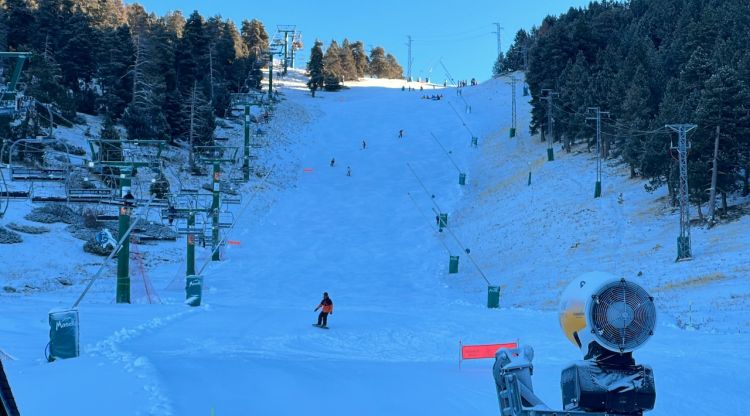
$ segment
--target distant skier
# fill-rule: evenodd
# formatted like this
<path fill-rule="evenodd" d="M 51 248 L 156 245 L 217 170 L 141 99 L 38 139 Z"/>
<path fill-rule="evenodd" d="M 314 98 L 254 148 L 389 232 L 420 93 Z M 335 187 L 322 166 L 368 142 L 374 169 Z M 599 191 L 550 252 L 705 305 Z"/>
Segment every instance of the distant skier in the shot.
<path fill-rule="evenodd" d="M 399 136 L 397 137 L 402 138 L 403 138 L 403 135 L 404 131 L 402 128 L 399 132 Z"/>
<path fill-rule="evenodd" d="M 335 165 L 335 158 L 332 158 L 330 162 L 330 167 L 334 167 Z"/>
<path fill-rule="evenodd" d="M 351 175 L 351 169 L 348 165 L 347 167 L 347 176 L 350 177 Z"/>
<path fill-rule="evenodd" d="M 362 148 L 364 151 L 367 147 L 367 145 L 366 140 L 363 140 L 362 143 Z"/>
<path fill-rule="evenodd" d="M 313 310 L 316 312 L 320 309 L 322 309 L 318 317 L 318 323 L 313 325 L 322 328 L 327 328 L 327 315 L 333 313 L 333 303 L 329 296 L 327 292 L 323 292 L 323 298 L 318 306 Z"/>

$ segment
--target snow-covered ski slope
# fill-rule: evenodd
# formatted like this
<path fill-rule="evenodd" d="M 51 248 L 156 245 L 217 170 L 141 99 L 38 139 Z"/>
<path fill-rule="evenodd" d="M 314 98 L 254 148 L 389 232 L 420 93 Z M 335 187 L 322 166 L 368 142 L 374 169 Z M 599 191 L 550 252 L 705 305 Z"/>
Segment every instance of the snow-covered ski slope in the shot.
<path fill-rule="evenodd" d="M 479 344 L 517 340 L 536 349 L 534 384 L 537 394 L 552 407 L 560 406 L 559 370 L 581 355 L 560 332 L 554 310 L 561 288 L 577 274 L 597 269 L 636 280 L 655 295 L 661 312 L 657 335 L 634 355 L 654 368 L 657 390 L 656 415 L 740 415 L 750 406 L 747 262 L 747 217 L 710 231 L 694 230 L 694 261 L 674 264 L 677 218 L 657 195 L 649 195 L 618 166 L 606 167 L 603 198 L 594 201 L 594 164 L 590 155 L 571 156 L 557 151 L 555 163 L 545 163 L 546 146 L 526 133 L 529 107 L 519 92 L 519 137 L 508 139 L 510 87 L 499 79 L 463 90 L 472 110 L 470 115 L 454 90 L 401 91 L 402 82 L 370 80 L 352 84 L 349 90 L 310 97 L 298 77 L 287 78 L 274 123 L 284 129 L 283 142 L 269 162 L 277 164 L 267 186 L 242 214 L 230 237 L 241 245 L 228 247 L 221 262 L 208 265 L 203 307 L 183 306 L 179 265 L 163 264 L 149 273 L 164 305 L 114 305 L 114 278 L 99 282 L 80 308 L 82 357 L 46 364 L 41 353 L 48 340 L 47 311 L 72 304 L 81 286 L 30 296 L 2 296 L 0 345 L 19 359 L 5 364 L 23 415 L 212 415 L 294 415 L 320 412 L 330 415 L 498 415 L 491 360 L 465 362 L 458 369 L 458 343 Z M 487 284 L 450 233 L 436 231 L 433 201 L 449 215 L 448 224 L 493 285 L 502 285 L 501 309 L 486 309 Z M 328 291 L 336 306 L 326 332 L 310 326 L 323 291 Z M 429 133 L 438 137 L 467 177 L 467 186 L 458 186 L 458 171 Z M 181 262 L 183 240 L 162 249 Z M 449 253 L 460 256 L 459 274 L 448 274 Z M 471 136 L 451 106 L 479 138 L 479 148 L 470 147 Z M 422 100 L 421 95 L 441 93 L 445 100 Z M 529 167 L 533 183 L 527 186 Z"/>

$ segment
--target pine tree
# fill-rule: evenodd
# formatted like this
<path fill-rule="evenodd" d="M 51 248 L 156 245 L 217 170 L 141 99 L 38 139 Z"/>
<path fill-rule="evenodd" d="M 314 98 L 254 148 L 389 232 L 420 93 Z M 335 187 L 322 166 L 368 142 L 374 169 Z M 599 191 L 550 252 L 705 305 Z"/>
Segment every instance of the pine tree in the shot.
<path fill-rule="evenodd" d="M 63 0 L 40 0 L 33 16 L 33 26 L 29 38 L 30 44 L 35 50 L 40 51 L 47 47 L 55 51 L 59 46 L 60 32 L 64 27 L 63 4 Z"/>
<path fill-rule="evenodd" d="M 246 52 L 247 84 L 248 88 L 260 90 L 263 78 L 263 74 L 262 69 L 268 60 L 268 43 L 269 37 L 261 21 L 254 19 L 250 21 L 244 20 L 241 27 L 241 38 Z"/>
<path fill-rule="evenodd" d="M 59 51 L 57 55 L 58 61 L 67 63 L 62 66 L 62 82 L 64 86 L 72 91 L 75 98 L 77 111 L 92 114 L 96 112 L 95 100 L 95 87 L 92 82 L 96 69 L 95 56 L 93 52 L 97 40 L 89 18 L 80 8 L 65 14 L 59 41 Z"/>
<path fill-rule="evenodd" d="M 41 54 L 32 55 L 31 62 L 28 71 L 28 77 L 31 81 L 27 85 L 26 90 L 26 94 L 43 103 L 55 104 L 63 116 L 71 120 L 75 119 L 75 103 L 73 98 L 62 85 L 62 73 L 59 65 L 55 60 L 51 50 L 47 49 Z"/>
<path fill-rule="evenodd" d="M 750 116 L 744 106 L 750 98 L 748 88 L 739 78 L 736 71 L 724 65 L 718 69 L 705 84 L 696 113 L 699 135 L 692 141 L 691 162 L 697 163 L 696 169 L 690 168 L 691 178 L 697 182 L 695 191 L 697 195 L 694 199 L 701 202 L 707 199 L 707 190 L 710 185 L 710 170 L 712 165 L 714 138 L 713 133 L 718 126 L 721 132 L 718 163 L 718 176 L 717 189 L 724 194 L 737 190 L 737 186 L 742 162 L 741 156 L 747 145 L 747 138 L 750 133 Z M 709 170 L 701 170 L 705 167 L 709 167 Z"/>
<path fill-rule="evenodd" d="M 492 71 L 493 77 L 498 77 L 502 75 L 506 72 L 505 61 L 505 57 L 503 53 L 501 52 L 498 56 L 493 66 Z"/>
<path fill-rule="evenodd" d="M 386 54 L 387 73 L 387 77 L 391 79 L 404 79 L 403 73 L 403 69 L 392 54 Z"/>
<path fill-rule="evenodd" d="M 357 79 L 362 78 L 368 74 L 369 70 L 369 63 L 367 55 L 364 49 L 364 44 L 360 41 L 355 41 L 351 46 L 355 69 Z"/>
<path fill-rule="evenodd" d="M 356 65 L 354 59 L 352 48 L 348 40 L 349 39 L 344 39 L 341 47 L 339 56 L 341 65 L 342 75 L 344 81 L 353 80 L 357 79 Z"/>
<path fill-rule="evenodd" d="M 310 54 L 310 60 L 307 65 L 307 69 L 310 79 L 307 84 L 309 89 L 310 89 L 313 97 L 318 89 L 323 88 L 324 83 L 323 66 L 323 60 L 322 41 L 316 40 Z"/>
<path fill-rule="evenodd" d="M 340 49 L 336 41 L 334 39 L 327 49 L 323 59 L 323 74 L 324 88 L 329 91 L 334 91 L 341 88 L 341 82 L 343 79 L 343 72 L 340 57 Z"/>
<path fill-rule="evenodd" d="M 635 176 L 637 172 L 642 170 L 642 158 L 644 154 L 644 142 L 648 137 L 641 132 L 647 130 L 650 120 L 650 112 L 648 108 L 648 104 L 651 98 L 651 92 L 642 80 L 648 79 L 644 68 L 639 68 L 628 89 L 623 101 L 622 110 L 622 123 L 625 124 L 621 127 L 628 130 L 624 132 L 625 138 L 622 155 L 624 161 L 630 165 L 631 178 Z"/>
<path fill-rule="evenodd" d="M 151 60 L 150 46 L 145 33 L 135 38 L 135 61 L 131 71 L 132 77 L 132 98 L 123 115 L 123 123 L 127 130 L 129 139 L 161 139 L 167 137 L 168 126 L 161 108 L 162 99 L 160 96 L 164 89 L 163 80 L 154 74 L 153 70 L 154 66 Z"/>
<path fill-rule="evenodd" d="M 527 52 L 531 45 L 532 40 L 528 32 L 521 28 L 516 34 L 513 42 L 507 54 L 502 55 L 502 67 L 503 71 L 511 71 L 524 70 L 527 65 Z"/>
<path fill-rule="evenodd" d="M 564 148 L 569 152 L 573 144 L 578 140 L 588 140 L 588 148 L 590 149 L 593 143 L 594 131 L 586 124 L 585 117 L 581 116 L 586 113 L 588 108 L 594 101 L 590 89 L 590 74 L 586 57 L 580 51 L 574 62 L 567 66 L 560 76 L 560 93 L 558 106 L 562 107 L 565 111 L 558 112 L 558 116 L 561 120 L 558 126 L 564 123 L 565 129 L 561 134 L 564 139 Z M 602 155 L 606 156 L 605 149 L 601 149 Z"/>
<path fill-rule="evenodd" d="M 34 16 L 27 0 L 5 0 L 4 8 L 6 12 L 7 24 L 7 45 L 8 49 L 18 51 L 28 51 L 31 46 L 32 32 L 35 26 L 34 22 L 35 20 Z"/>
<path fill-rule="evenodd" d="M 388 66 L 388 62 L 386 60 L 385 52 L 383 48 L 378 46 L 372 49 L 369 60 L 370 61 L 369 68 L 371 76 L 378 78 L 387 78 L 389 70 Z"/>
<path fill-rule="evenodd" d="M 202 82 L 209 70 L 209 47 L 210 41 L 205 29 L 205 22 L 202 16 L 195 10 L 188 18 L 185 23 L 177 52 L 176 60 L 176 64 L 178 76 L 179 87 L 184 95 L 189 95 L 196 82 Z M 207 89 L 203 94 L 208 95 Z"/>
<path fill-rule="evenodd" d="M 8 49 L 8 45 L 7 40 L 8 42 L 8 28 L 7 15 L 5 9 L 2 7 L 0 7 L 0 50 L 4 51 Z M 0 131 L 0 136 L 3 135 Z"/>
<path fill-rule="evenodd" d="M 195 161 L 193 156 L 196 146 L 202 146 L 207 145 L 213 140 L 213 136 L 216 125 L 212 106 L 205 98 L 200 87 L 196 80 L 189 95 L 185 101 L 183 109 L 188 127 L 186 138 L 191 152 L 191 166 L 195 167 Z"/>
<path fill-rule="evenodd" d="M 127 105 L 132 99 L 132 76 L 130 69 L 134 60 L 134 49 L 129 28 L 126 24 L 114 30 L 107 33 L 103 41 L 108 52 L 101 57 L 97 75 L 102 93 L 97 101 L 99 112 L 105 114 L 115 120 L 121 117 Z"/>

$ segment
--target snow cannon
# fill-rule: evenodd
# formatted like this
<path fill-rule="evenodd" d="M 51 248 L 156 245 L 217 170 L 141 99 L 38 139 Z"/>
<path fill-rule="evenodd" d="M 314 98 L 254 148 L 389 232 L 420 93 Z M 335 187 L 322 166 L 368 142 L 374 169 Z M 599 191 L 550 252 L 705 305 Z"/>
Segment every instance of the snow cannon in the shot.
<path fill-rule="evenodd" d="M 652 298 L 639 284 L 605 273 L 594 272 L 584 274 L 571 282 L 561 296 L 558 319 L 565 335 L 584 355 L 583 360 L 573 362 L 561 372 L 563 411 L 550 409 L 534 394 L 531 382 L 533 351 L 530 346 L 498 350 L 493 372 L 502 416 L 584 415 L 609 416 L 642 416 L 644 412 L 653 409 L 656 396 L 653 372 L 649 366 L 636 364 L 632 352 L 643 346 L 653 335 L 656 322 L 656 309 Z"/>

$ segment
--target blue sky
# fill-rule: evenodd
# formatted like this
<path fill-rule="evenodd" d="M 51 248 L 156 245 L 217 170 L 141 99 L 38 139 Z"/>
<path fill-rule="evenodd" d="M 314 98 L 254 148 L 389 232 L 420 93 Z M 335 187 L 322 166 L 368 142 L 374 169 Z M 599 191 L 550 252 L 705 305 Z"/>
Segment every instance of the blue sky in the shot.
<path fill-rule="evenodd" d="M 445 72 L 439 63 L 440 57 L 455 80 L 475 77 L 480 80 L 488 79 L 496 56 L 497 44 L 494 21 L 503 25 L 503 50 L 507 50 L 517 30 L 539 24 L 547 14 L 560 14 L 569 8 L 587 5 L 589 0 L 529 0 L 519 1 L 481 0 L 465 2 L 380 0 L 367 2 L 322 0 L 308 1 L 267 1 L 182 0 L 141 0 L 141 4 L 160 15 L 170 10 L 179 9 L 186 15 L 197 9 L 205 16 L 218 14 L 238 22 L 245 18 L 257 18 L 263 22 L 272 37 L 278 24 L 294 24 L 302 33 L 305 46 L 297 67 L 305 66 L 311 45 L 317 37 L 327 46 L 333 38 L 340 42 L 345 37 L 354 40 L 362 40 L 367 47 L 380 45 L 396 56 L 407 74 L 407 34 L 413 37 L 412 51 L 413 55 L 412 77 L 428 76 L 437 81 L 445 80 Z"/>

